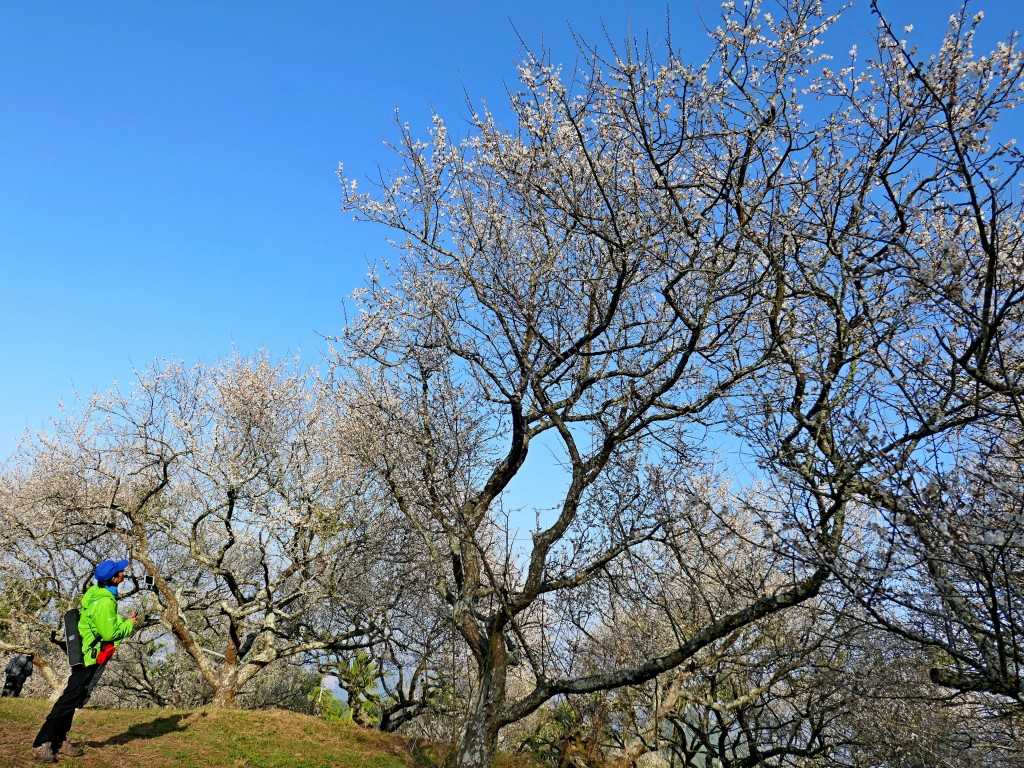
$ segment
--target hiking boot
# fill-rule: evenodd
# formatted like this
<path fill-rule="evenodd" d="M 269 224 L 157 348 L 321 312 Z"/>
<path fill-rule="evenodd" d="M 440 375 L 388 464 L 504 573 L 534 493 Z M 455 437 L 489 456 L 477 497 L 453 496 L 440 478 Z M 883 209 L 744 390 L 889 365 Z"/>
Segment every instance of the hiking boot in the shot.
<path fill-rule="evenodd" d="M 84 750 L 80 744 L 66 740 L 61 746 L 57 752 L 57 754 L 63 756 L 78 757 L 84 755 Z"/>
<path fill-rule="evenodd" d="M 45 743 L 32 748 L 32 752 L 35 758 L 45 763 L 57 763 L 57 759 L 53 751 L 50 743 Z"/>

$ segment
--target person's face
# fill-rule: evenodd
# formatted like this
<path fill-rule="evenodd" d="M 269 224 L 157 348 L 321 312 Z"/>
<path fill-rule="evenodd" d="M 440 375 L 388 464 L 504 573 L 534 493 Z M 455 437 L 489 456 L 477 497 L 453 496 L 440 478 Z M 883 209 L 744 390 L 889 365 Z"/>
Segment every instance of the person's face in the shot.
<path fill-rule="evenodd" d="M 116 586 L 120 584 L 124 580 L 125 576 L 123 571 L 114 575 L 110 580 L 112 584 Z"/>

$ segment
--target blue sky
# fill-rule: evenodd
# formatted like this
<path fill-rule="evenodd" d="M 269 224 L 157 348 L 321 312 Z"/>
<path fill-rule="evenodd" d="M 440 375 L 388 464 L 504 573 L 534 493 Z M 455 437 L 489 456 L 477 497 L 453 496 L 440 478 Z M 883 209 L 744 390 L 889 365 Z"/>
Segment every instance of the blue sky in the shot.
<path fill-rule="evenodd" d="M 343 299 L 362 283 L 367 261 L 387 254 L 382 229 L 354 222 L 339 210 L 338 163 L 358 174 L 390 161 L 382 140 L 392 137 L 395 106 L 415 125 L 426 126 L 431 107 L 455 121 L 466 112 L 463 94 L 500 104 L 522 50 L 519 35 L 531 46 L 550 45 L 555 61 L 572 62 L 570 25 L 590 40 L 600 37 L 602 23 L 613 40 L 650 30 L 654 40 L 663 40 L 667 3 L 631 0 L 484 2 L 350 2 L 237 0 L 86 3 L 0 0 L 0 378 L 0 459 L 10 453 L 24 429 L 41 429 L 61 398 L 130 380 L 132 366 L 143 368 L 159 356 L 193 361 L 266 347 L 275 357 L 299 352 L 312 363 L 326 346 L 319 334 L 340 330 Z M 957 2 L 949 0 L 882 0 L 898 24 L 914 23 L 914 37 L 928 49 Z M 718 2 L 671 2 L 673 44 L 696 59 L 707 49 L 698 14 L 713 23 Z M 1024 26 L 1024 9 L 1014 0 L 981 0 L 988 42 Z M 842 53 L 871 29 L 866 2 L 859 2 L 831 40 Z"/>

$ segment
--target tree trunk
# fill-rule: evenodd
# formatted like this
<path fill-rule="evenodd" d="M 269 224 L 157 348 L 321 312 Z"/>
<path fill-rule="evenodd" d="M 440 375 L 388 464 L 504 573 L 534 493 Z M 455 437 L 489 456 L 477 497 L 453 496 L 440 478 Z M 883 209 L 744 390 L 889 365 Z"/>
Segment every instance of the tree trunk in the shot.
<path fill-rule="evenodd" d="M 232 705 L 235 693 L 239 687 L 237 669 L 236 668 L 225 669 L 217 684 L 212 705 L 216 707 L 228 707 Z"/>
<path fill-rule="evenodd" d="M 212 706 L 217 707 L 232 707 L 235 691 L 232 687 L 223 687 L 217 689 L 212 702 Z"/>
<path fill-rule="evenodd" d="M 498 630 L 490 636 L 488 646 L 489 653 L 483 658 L 478 660 L 478 687 L 470 705 L 455 762 L 457 768 L 488 768 L 492 766 L 496 751 L 498 734 L 500 728 L 499 711 L 505 700 L 507 664 L 506 650 L 502 633 Z"/>
<path fill-rule="evenodd" d="M 35 668 L 40 671 L 47 682 L 53 690 L 53 694 L 50 698 L 54 698 L 61 693 L 67 679 L 59 677 L 50 663 L 39 655 L 33 656 L 33 664 Z"/>
<path fill-rule="evenodd" d="M 469 713 L 456 758 L 456 767 L 461 768 L 490 768 L 495 755 L 498 731 L 493 714 L 474 700 L 474 705 Z"/>

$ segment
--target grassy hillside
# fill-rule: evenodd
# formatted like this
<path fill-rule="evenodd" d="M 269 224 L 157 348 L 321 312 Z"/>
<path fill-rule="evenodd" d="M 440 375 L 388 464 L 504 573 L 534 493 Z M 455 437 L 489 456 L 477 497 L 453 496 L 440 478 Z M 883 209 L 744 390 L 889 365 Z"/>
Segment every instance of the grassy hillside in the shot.
<path fill-rule="evenodd" d="M 281 710 L 255 711 L 205 709 L 199 710 L 148 709 L 144 710 L 107 710 L 86 708 L 76 714 L 72 738 L 86 746 L 85 757 L 59 759 L 66 768 L 253 768 L 407 768 L 440 765 L 440 760 L 411 749 L 407 740 L 348 724 L 330 724 L 315 718 Z M 49 709 L 49 701 L 5 698 L 0 699 L 0 768 L 17 768 L 42 765 L 33 759 L 29 747 Z"/>

